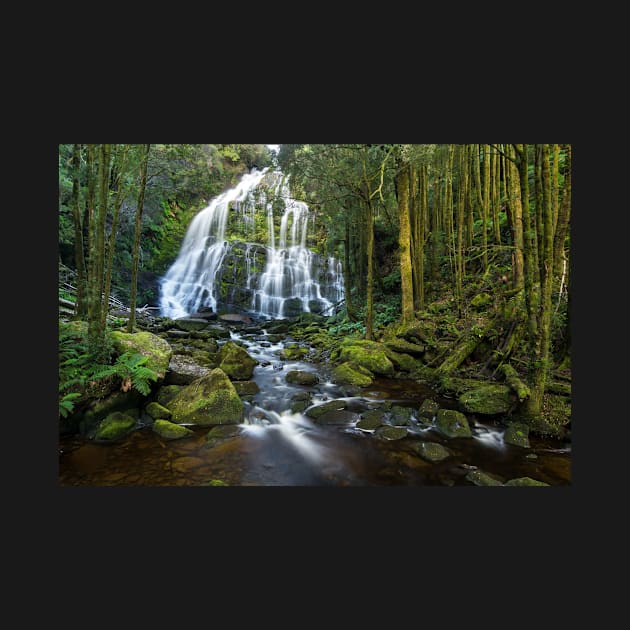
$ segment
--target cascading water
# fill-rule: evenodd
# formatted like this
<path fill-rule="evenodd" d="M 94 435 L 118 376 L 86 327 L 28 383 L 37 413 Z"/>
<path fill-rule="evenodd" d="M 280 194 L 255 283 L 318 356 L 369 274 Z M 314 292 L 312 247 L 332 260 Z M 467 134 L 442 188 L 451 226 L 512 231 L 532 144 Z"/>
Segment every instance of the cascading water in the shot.
<path fill-rule="evenodd" d="M 266 169 L 245 174 L 238 185 L 213 199 L 210 204 L 196 215 L 187 231 L 178 257 L 162 279 L 160 302 L 161 314 L 174 319 L 189 316 L 205 306 L 217 311 L 219 307 L 237 306 L 267 318 L 285 318 L 305 312 L 333 315 L 333 307 L 343 300 L 344 290 L 341 263 L 331 256 L 326 262 L 306 246 L 311 215 L 307 204 L 291 197 L 288 182 L 281 172 Z M 259 243 L 228 241 L 227 236 L 250 238 L 266 223 L 267 246 Z M 276 219 L 280 216 L 279 234 L 276 240 Z M 228 232 L 233 222 L 237 231 Z"/>

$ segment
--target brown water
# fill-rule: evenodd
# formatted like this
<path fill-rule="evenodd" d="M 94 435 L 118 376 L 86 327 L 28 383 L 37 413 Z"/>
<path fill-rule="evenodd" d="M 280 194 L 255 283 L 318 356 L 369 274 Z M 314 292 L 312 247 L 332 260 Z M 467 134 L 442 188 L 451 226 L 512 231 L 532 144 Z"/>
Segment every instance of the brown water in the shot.
<path fill-rule="evenodd" d="M 302 414 L 289 413 L 290 399 L 297 391 L 311 390 L 314 403 L 344 397 L 348 411 L 358 414 L 387 402 L 417 409 L 428 396 L 447 408 L 455 408 L 455 401 L 438 396 L 424 385 L 411 381 L 377 379 L 370 389 L 353 396 L 326 380 L 326 368 L 303 362 L 287 362 L 278 370 L 277 352 L 281 345 L 264 347 L 244 338 L 252 355 L 270 364 L 255 368 L 255 379 L 262 390 L 246 407 L 249 420 L 241 427 L 242 433 L 208 448 L 206 441 L 208 428 L 194 428 L 195 437 L 171 441 L 162 439 L 148 426 L 143 426 L 115 444 L 95 443 L 82 436 L 62 437 L 59 446 L 59 481 L 63 486 L 203 486 L 220 484 L 247 486 L 447 486 L 473 485 L 464 477 L 474 467 L 503 480 L 527 476 L 554 485 L 571 485 L 571 449 L 568 443 L 530 436 L 530 450 L 502 443 L 503 426 L 467 416 L 474 438 L 447 439 L 431 427 L 427 428 L 414 420 L 403 440 L 387 441 L 355 427 L 357 415 L 348 414 L 348 421 L 340 425 L 318 425 Z M 429 463 L 415 454 L 413 443 L 421 440 L 441 443 L 453 454 L 440 463 Z M 323 383 L 310 388 L 287 384 L 283 376 L 291 369 L 317 370 Z"/>

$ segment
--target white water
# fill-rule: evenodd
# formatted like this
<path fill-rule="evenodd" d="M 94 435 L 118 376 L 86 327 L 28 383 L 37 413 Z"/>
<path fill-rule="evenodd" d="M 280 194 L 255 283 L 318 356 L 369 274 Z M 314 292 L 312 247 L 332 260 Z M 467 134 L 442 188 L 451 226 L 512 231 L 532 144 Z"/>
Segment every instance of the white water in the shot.
<path fill-rule="evenodd" d="M 216 285 L 215 281 L 226 251 L 225 232 L 229 202 L 243 202 L 263 177 L 267 169 L 261 171 L 255 170 L 243 176 L 238 185 L 214 198 L 211 203 L 194 217 L 187 231 L 177 258 L 161 281 L 161 295 L 160 308 L 162 315 L 172 318 L 184 317 L 199 310 L 203 306 L 207 306 L 216 311 L 217 307 Z"/>
<path fill-rule="evenodd" d="M 260 316 L 268 318 L 282 318 L 313 310 L 326 315 L 333 315 L 333 306 L 343 299 L 344 291 L 341 263 L 332 257 L 327 259 L 325 268 L 321 267 L 320 258 L 307 248 L 308 227 L 314 218 L 307 204 L 292 198 L 287 180 L 279 171 L 269 172 L 267 168 L 261 171 L 255 170 L 243 176 L 238 185 L 213 199 L 210 204 L 196 215 L 188 228 L 178 256 L 161 281 L 160 311 L 162 315 L 175 319 L 191 315 L 203 307 L 209 307 L 216 312 L 221 305 L 217 287 L 228 246 L 226 231 L 230 211 L 239 213 L 253 235 L 255 230 L 257 210 L 266 213 L 268 238 L 266 266 L 260 277 L 252 271 L 251 243 L 246 244 L 244 259 L 247 276 L 243 288 L 251 294 L 250 309 Z M 280 201 L 283 208 L 278 237 L 276 238 L 274 206 L 278 207 Z M 260 189 L 257 202 L 254 193 L 263 182 L 269 190 Z M 322 278 L 324 288 L 320 284 L 318 278 Z"/>

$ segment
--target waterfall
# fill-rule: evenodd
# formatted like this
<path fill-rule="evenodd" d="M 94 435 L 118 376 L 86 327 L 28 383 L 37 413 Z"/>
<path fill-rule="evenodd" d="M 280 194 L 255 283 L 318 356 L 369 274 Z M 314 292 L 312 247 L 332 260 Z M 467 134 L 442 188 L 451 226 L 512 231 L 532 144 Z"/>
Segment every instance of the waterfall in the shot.
<path fill-rule="evenodd" d="M 332 307 L 343 299 L 343 276 L 340 262 L 331 256 L 326 261 L 306 247 L 309 225 L 314 225 L 314 219 L 307 204 L 292 198 L 287 180 L 280 171 L 266 169 L 245 174 L 238 184 L 215 198 L 195 216 L 187 231 L 177 258 L 160 282 L 160 314 L 174 319 L 191 315 L 203 307 L 211 307 L 215 312 L 220 308 L 237 307 L 267 318 L 285 318 L 304 312 L 332 314 Z M 253 238 L 257 224 L 256 217 L 259 212 L 266 214 L 267 238 L 266 247 L 256 243 L 226 240 L 226 230 L 233 239 L 241 236 L 231 222 L 230 216 L 244 228 L 248 238 Z M 276 240 L 276 219 L 280 216 L 279 234 Z M 264 214 L 260 214 L 260 226 L 264 225 Z"/>

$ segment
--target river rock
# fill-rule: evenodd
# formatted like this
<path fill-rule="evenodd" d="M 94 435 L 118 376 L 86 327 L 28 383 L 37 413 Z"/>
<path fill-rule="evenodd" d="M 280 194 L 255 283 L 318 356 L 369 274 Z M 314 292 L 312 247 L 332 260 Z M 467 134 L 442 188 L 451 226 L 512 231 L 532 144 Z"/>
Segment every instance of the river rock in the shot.
<path fill-rule="evenodd" d="M 302 385 L 307 386 L 311 386 L 316 385 L 319 381 L 318 376 L 314 373 L 305 371 L 295 370 L 290 370 L 286 375 L 286 381 L 289 383 Z"/>
<path fill-rule="evenodd" d="M 176 354 L 171 358 L 168 371 L 164 382 L 168 385 L 187 385 L 195 380 L 204 376 L 210 373 L 211 369 L 198 363 L 191 357 L 180 354 Z"/>
<path fill-rule="evenodd" d="M 291 399 L 291 413 L 297 413 L 302 412 L 311 404 L 312 396 L 310 392 L 306 391 L 301 391 L 294 395 Z"/>
<path fill-rule="evenodd" d="M 357 423 L 355 427 L 364 430 L 371 431 L 376 429 L 385 423 L 385 419 L 386 413 L 384 409 L 374 409 L 361 413 L 361 418 Z"/>
<path fill-rule="evenodd" d="M 152 430 L 164 439 L 172 440 L 181 439 L 195 436 L 194 432 L 186 427 L 161 419 L 156 419 L 152 426 Z"/>
<path fill-rule="evenodd" d="M 296 343 L 291 343 L 284 347 L 279 353 L 280 359 L 287 361 L 298 361 L 304 358 L 309 352 L 308 348 L 300 346 Z"/>
<path fill-rule="evenodd" d="M 501 384 L 478 384 L 477 386 L 461 394 L 458 399 L 460 407 L 464 412 L 486 415 L 506 414 L 514 404 L 515 398 L 509 386 Z"/>
<path fill-rule="evenodd" d="M 401 439 L 407 436 L 408 432 L 406 428 L 402 427 L 382 426 L 375 430 L 375 435 L 383 439 L 391 441 Z"/>
<path fill-rule="evenodd" d="M 172 411 L 172 421 L 179 424 L 186 423 L 202 426 L 208 426 L 226 424 L 237 424 L 243 421 L 244 413 L 244 406 L 227 374 L 221 368 L 215 368 L 207 375 L 195 380 L 180 391 L 165 405 Z"/>
<path fill-rule="evenodd" d="M 450 451 L 440 444 L 432 442 L 425 442 L 423 441 L 414 443 L 412 447 L 420 457 L 430 462 L 439 462 L 451 455 Z"/>
<path fill-rule="evenodd" d="M 98 427 L 94 436 L 94 441 L 109 442 L 118 441 L 133 431 L 136 427 L 136 419 L 130 415 L 120 412 L 113 412 L 100 422 Z"/>
<path fill-rule="evenodd" d="M 524 448 L 530 448 L 530 445 L 528 437 L 529 431 L 529 427 L 527 424 L 519 422 L 514 422 L 509 424 L 505 431 L 503 438 L 505 443 L 510 444 Z"/>
<path fill-rule="evenodd" d="M 260 389 L 258 385 L 255 381 L 233 381 L 233 384 L 239 396 L 253 396 L 260 392 Z"/>
<path fill-rule="evenodd" d="M 480 470 L 471 470 L 466 474 L 465 479 L 469 481 L 478 486 L 502 486 L 503 482 L 491 475 Z"/>
<path fill-rule="evenodd" d="M 316 419 L 325 413 L 338 410 L 346 409 L 347 403 L 345 400 L 337 399 L 324 403 L 320 404 L 316 404 L 306 409 L 304 413 L 309 417 Z"/>
<path fill-rule="evenodd" d="M 158 382 L 164 379 L 173 352 L 171 347 L 166 340 L 152 333 L 145 331 L 134 333 L 126 333 L 119 331 L 112 331 L 111 337 L 115 351 L 119 354 L 129 351 L 133 353 L 140 353 L 148 359 L 144 366 L 156 372 L 158 376 Z"/>
<path fill-rule="evenodd" d="M 176 327 L 182 330 L 189 331 L 187 332 L 198 331 L 204 329 L 208 326 L 208 320 L 201 318 L 186 317 L 173 320 Z"/>
<path fill-rule="evenodd" d="M 468 438 L 472 437 L 472 433 L 469 426 L 467 419 L 462 413 L 455 410 L 440 409 L 437 414 L 436 423 L 436 427 L 438 431 L 447 437 L 455 438 L 459 437 Z"/>
<path fill-rule="evenodd" d="M 344 385 L 348 385 L 356 387 L 366 387 L 372 384 L 374 375 L 367 369 L 349 360 L 334 368 L 333 375 L 335 382 Z"/>
<path fill-rule="evenodd" d="M 390 421 L 392 425 L 397 426 L 406 426 L 411 425 L 412 409 L 395 405 L 391 408 L 390 415 Z"/>
<path fill-rule="evenodd" d="M 227 341 L 221 348 L 218 353 L 217 358 L 218 367 L 231 378 L 237 380 L 247 380 L 251 379 L 254 368 L 258 363 L 255 359 L 248 354 L 243 348 L 232 341 Z"/>
<path fill-rule="evenodd" d="M 330 410 L 320 415 L 314 419 L 317 424 L 336 425 L 355 423 L 360 417 L 358 414 L 345 410 Z"/>
<path fill-rule="evenodd" d="M 426 418 L 427 420 L 432 421 L 437 414 L 439 407 L 438 403 L 433 400 L 429 399 L 425 399 L 422 403 L 418 411 L 418 415 L 422 418 Z"/>
<path fill-rule="evenodd" d="M 342 362 L 352 362 L 367 369 L 372 373 L 387 376 L 393 376 L 395 372 L 394 366 L 387 356 L 385 345 L 378 342 L 364 340 L 350 339 L 343 341 L 339 350 L 339 360 Z"/>
<path fill-rule="evenodd" d="M 166 420 L 170 419 L 172 414 L 166 407 L 157 402 L 153 401 L 146 406 L 145 411 L 153 420 L 161 419 Z"/>
<path fill-rule="evenodd" d="M 523 477 L 511 479 L 505 483 L 505 486 L 549 486 L 550 484 L 537 480 L 530 477 Z"/>
<path fill-rule="evenodd" d="M 162 385 L 157 392 L 156 397 L 156 401 L 161 405 L 166 406 L 168 402 L 174 398 L 178 392 L 182 391 L 182 386 L 173 384 L 174 385 Z"/>

